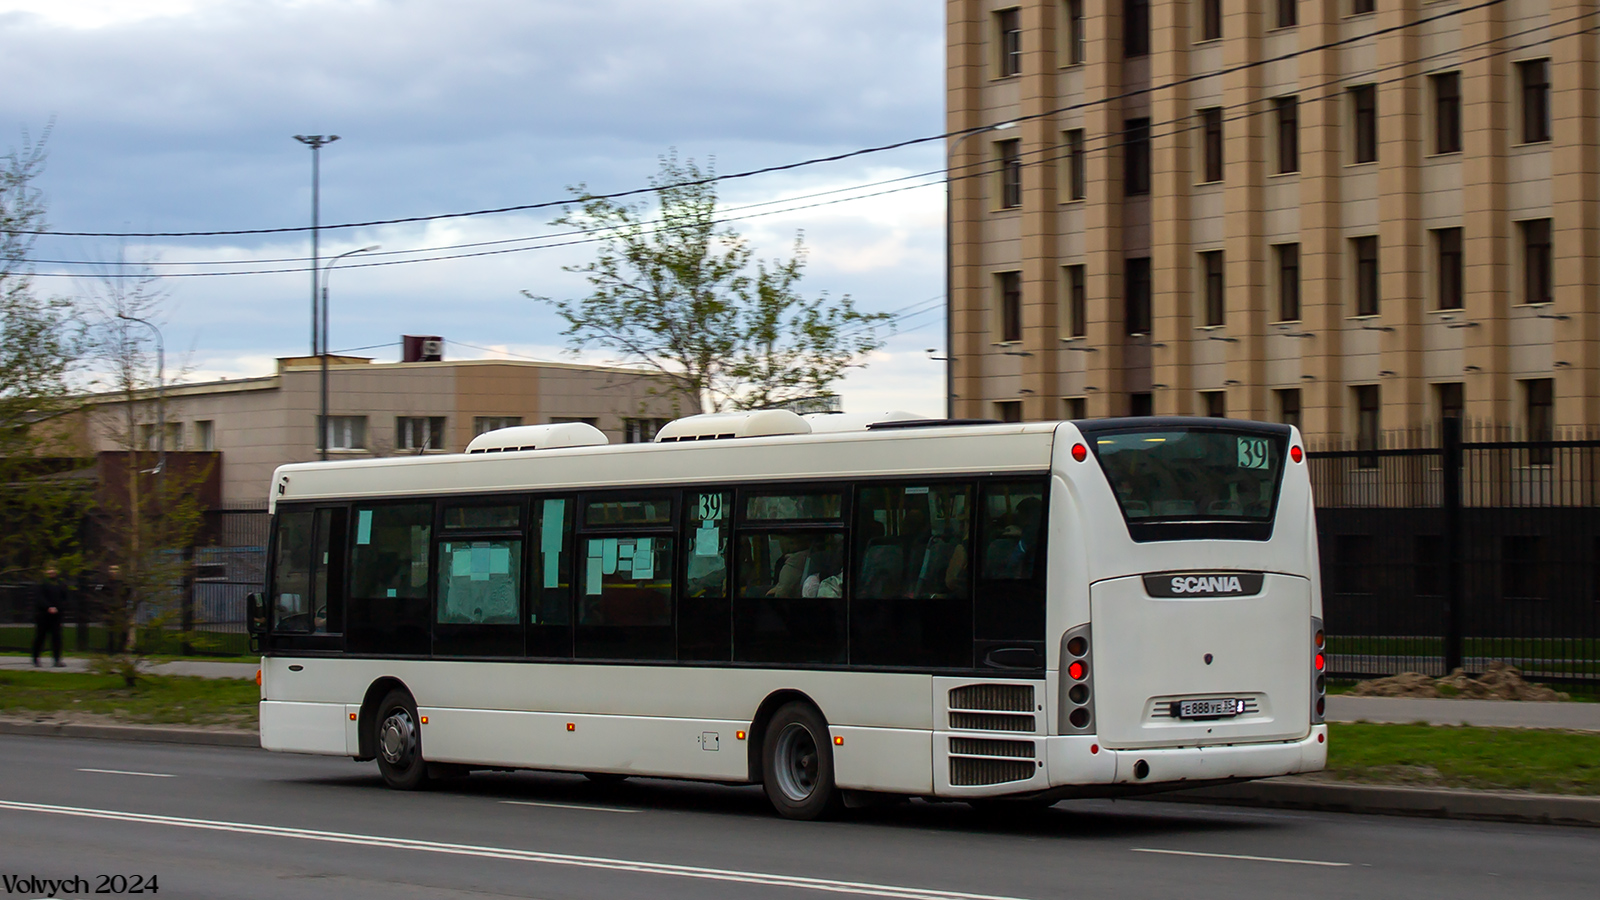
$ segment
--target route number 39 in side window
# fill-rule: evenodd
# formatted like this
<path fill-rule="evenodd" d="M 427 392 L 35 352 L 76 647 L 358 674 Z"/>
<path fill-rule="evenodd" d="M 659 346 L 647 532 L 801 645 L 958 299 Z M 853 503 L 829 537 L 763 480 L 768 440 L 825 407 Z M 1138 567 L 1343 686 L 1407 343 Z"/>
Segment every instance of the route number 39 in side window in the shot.
<path fill-rule="evenodd" d="M 1249 437 L 1238 437 L 1237 444 L 1238 467 L 1242 468 L 1257 469 L 1264 469 L 1269 467 L 1269 455 L 1268 442 L 1267 438 Z"/>

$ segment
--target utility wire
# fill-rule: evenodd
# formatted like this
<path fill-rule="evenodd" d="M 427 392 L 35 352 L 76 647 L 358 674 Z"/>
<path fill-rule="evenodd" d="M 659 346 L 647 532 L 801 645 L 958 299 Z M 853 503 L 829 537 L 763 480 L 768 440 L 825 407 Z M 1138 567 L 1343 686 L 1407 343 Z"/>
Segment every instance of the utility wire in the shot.
<path fill-rule="evenodd" d="M 641 195 L 663 189 L 699 186 L 791 170 L 875 154 L 987 130 L 989 125 L 918 137 L 797 161 L 665 185 L 656 185 L 582 197 L 460 212 L 381 219 L 320 226 L 323 231 L 465 218 L 566 206 L 587 200 L 611 200 Z M 1506 0 L 1484 0 L 1477 4 L 1452 9 L 1430 16 L 1399 24 L 1199 75 L 1194 75 L 1093 100 L 1076 103 L 1049 111 L 1017 117 L 1013 122 L 1029 121 L 1089 107 L 1103 105 L 1332 49 L 1498 5 Z M 18 234 L 88 237 L 203 237 L 310 232 L 311 226 L 237 229 L 178 232 L 74 232 L 39 230 L 18 230 Z"/>

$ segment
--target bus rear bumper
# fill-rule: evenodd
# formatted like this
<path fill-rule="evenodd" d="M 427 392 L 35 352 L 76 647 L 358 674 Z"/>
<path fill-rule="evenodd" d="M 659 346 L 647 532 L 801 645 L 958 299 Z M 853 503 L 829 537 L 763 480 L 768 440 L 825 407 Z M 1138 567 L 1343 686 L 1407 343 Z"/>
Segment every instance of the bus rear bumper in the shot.
<path fill-rule="evenodd" d="M 1048 737 L 1048 768 L 1051 786 L 1090 783 L 1127 784 L 1151 784 L 1261 778 L 1320 770 L 1326 765 L 1327 725 L 1315 725 L 1301 741 L 1125 750 L 1100 749 L 1092 754 L 1093 740 L 1074 736 Z M 1088 739 L 1090 746 L 1076 746 Z"/>

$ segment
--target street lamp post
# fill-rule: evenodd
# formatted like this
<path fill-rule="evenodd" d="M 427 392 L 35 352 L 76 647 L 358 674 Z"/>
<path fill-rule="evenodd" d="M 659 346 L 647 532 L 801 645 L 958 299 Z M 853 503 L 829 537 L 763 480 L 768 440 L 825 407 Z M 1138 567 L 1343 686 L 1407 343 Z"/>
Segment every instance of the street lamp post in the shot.
<path fill-rule="evenodd" d="M 294 135 L 294 139 L 310 147 L 312 151 L 312 225 L 311 229 L 312 247 L 311 282 L 311 336 L 312 340 L 311 353 L 317 355 L 321 346 L 319 339 L 318 316 L 318 287 L 320 220 L 320 147 L 340 139 L 338 135 Z"/>
<path fill-rule="evenodd" d="M 158 422 L 157 441 L 158 459 L 155 473 L 164 476 L 165 462 L 165 417 L 164 394 L 164 340 L 159 328 L 144 318 L 117 313 L 117 318 L 142 324 L 151 329 L 155 336 L 158 349 Z"/>
<path fill-rule="evenodd" d="M 380 245 L 373 245 L 341 253 L 334 257 L 322 270 L 321 297 L 321 308 L 320 387 L 320 414 L 318 422 L 320 458 L 325 461 L 328 457 L 328 400 L 329 396 L 328 367 L 328 336 L 329 332 L 328 313 L 328 283 L 331 276 L 331 270 L 339 260 L 349 256 L 378 250 Z"/>
<path fill-rule="evenodd" d="M 961 144 L 974 135 L 1014 128 L 1018 122 L 1009 121 L 974 129 L 961 134 L 950 146 L 947 156 L 946 178 L 947 200 L 945 239 L 946 247 L 946 277 L 945 292 L 947 308 L 946 325 L 946 418 L 954 418 L 955 383 L 954 368 L 956 357 L 954 348 L 953 241 L 953 223 L 954 209 L 952 168 L 951 164 Z"/>

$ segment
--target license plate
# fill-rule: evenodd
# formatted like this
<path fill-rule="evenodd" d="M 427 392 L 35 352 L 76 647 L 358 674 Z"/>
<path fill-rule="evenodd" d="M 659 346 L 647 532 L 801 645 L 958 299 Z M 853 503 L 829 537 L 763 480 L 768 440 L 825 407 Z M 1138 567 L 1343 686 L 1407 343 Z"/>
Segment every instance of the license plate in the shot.
<path fill-rule="evenodd" d="M 1232 698 L 1220 699 L 1186 700 L 1174 703 L 1173 715 L 1178 718 L 1193 719 L 1211 719 L 1237 716 L 1243 709 L 1243 701 Z"/>

